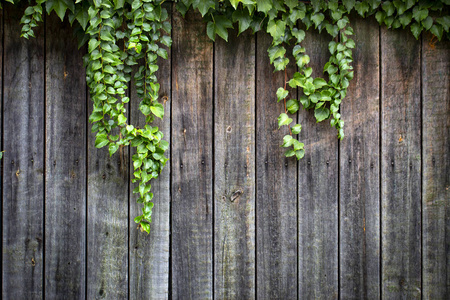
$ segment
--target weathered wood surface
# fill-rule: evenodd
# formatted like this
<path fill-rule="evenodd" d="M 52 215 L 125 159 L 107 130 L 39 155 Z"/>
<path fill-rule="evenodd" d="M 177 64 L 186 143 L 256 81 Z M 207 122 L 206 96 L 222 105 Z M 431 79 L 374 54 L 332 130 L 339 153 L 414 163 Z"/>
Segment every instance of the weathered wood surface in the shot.
<path fill-rule="evenodd" d="M 55 299 L 62 294 L 71 299 L 80 299 L 85 297 L 86 255 L 86 133 L 87 128 L 86 91 L 85 71 L 82 62 L 82 51 L 78 51 L 76 39 L 72 35 L 72 28 L 66 23 L 60 25 L 60 20 L 55 14 L 46 19 L 46 87 L 46 136 L 45 209 L 45 296 L 50 299 Z"/>
<path fill-rule="evenodd" d="M 277 118 L 284 110 L 282 103 L 277 103 L 276 92 L 279 87 L 283 85 L 285 78 L 284 72 L 275 72 L 271 65 L 266 51 L 272 40 L 269 34 L 258 33 L 256 40 L 257 57 L 256 93 L 257 97 L 256 108 L 256 179 L 256 205 L 257 213 L 256 217 L 257 231 L 257 299 L 297 299 L 297 163 L 295 159 L 288 159 L 284 157 L 285 148 L 280 148 L 280 142 L 285 134 L 289 134 L 287 128 L 278 129 Z M 297 69 L 291 66 L 287 73 L 290 78 Z M 297 98 L 297 90 L 290 90 L 289 97 Z"/>
<path fill-rule="evenodd" d="M 287 128 L 278 129 L 276 117 L 285 110 L 282 103 L 276 103 L 275 91 L 284 83 L 284 72 L 273 73 L 266 54 L 271 37 L 265 34 L 230 34 L 229 43 L 218 40 L 214 45 L 206 36 L 206 25 L 197 14 L 189 14 L 186 21 L 177 14 L 173 15 L 173 46 L 170 59 L 160 64 L 161 100 L 165 105 L 166 119 L 158 123 L 171 145 L 167 155 L 171 158 L 159 179 L 152 181 L 155 205 L 151 232 L 149 236 L 137 230 L 133 219 L 141 210 L 132 193 L 130 155 L 126 147 L 110 159 L 106 149 L 96 150 L 87 117 L 92 103 L 88 100 L 81 57 L 70 34 L 69 25 L 52 16 L 36 31 L 37 39 L 20 40 L 20 18 L 23 10 L 6 3 L 0 17 L 2 80 L 1 98 L 2 158 L 2 295 L 4 299 L 212 299 L 285 299 L 332 298 L 351 299 L 404 298 L 445 299 L 449 293 L 449 267 L 450 131 L 449 42 L 434 42 L 428 34 L 417 42 L 409 32 L 380 29 L 375 22 L 352 19 L 357 47 L 354 53 L 355 76 L 341 109 L 347 137 L 339 143 L 328 121 L 317 125 L 311 112 L 300 111 L 297 117 L 304 128 L 298 138 L 306 144 L 306 157 L 299 162 L 284 157 L 281 142 Z M 316 76 L 320 75 L 328 54 L 329 37 L 310 31 L 304 43 Z M 132 122 L 142 122 L 142 117 L 134 101 L 128 108 Z M 289 97 L 299 97 L 294 89 Z M 288 69 L 288 77 L 296 70 Z"/>
<path fill-rule="evenodd" d="M 450 115 L 450 41 L 438 42 L 428 34 L 422 37 L 422 117 L 423 121 L 422 128 L 422 151 L 423 157 L 422 164 L 423 168 L 422 183 L 423 235 L 423 288 L 423 299 L 443 299 L 450 295 L 450 257 L 449 253 L 450 243 Z"/>
<path fill-rule="evenodd" d="M 246 32 L 237 38 L 237 31 L 229 33 L 229 41 L 218 40 L 215 45 L 214 104 L 214 250 L 214 298 L 221 299 L 255 299 L 255 120 L 255 49 L 254 36 Z"/>
<path fill-rule="evenodd" d="M 421 295 L 421 158 L 421 138 L 420 41 L 415 40 L 413 36 L 400 31 L 391 31 L 381 28 L 381 112 L 382 116 L 381 127 L 381 187 L 382 209 L 381 213 L 382 243 L 382 287 L 381 296 L 388 299 L 413 298 L 420 299 Z"/>
<path fill-rule="evenodd" d="M 24 7 L 13 7 L 7 4 L 4 11 L 4 73 L 3 82 L 4 86 L 3 103 L 3 145 L 5 153 L 2 160 L 4 167 L 3 185 L 2 254 L 2 294 L 4 299 L 39 299 L 43 297 L 44 241 L 44 124 L 45 116 L 44 81 L 44 31 L 42 27 L 35 31 L 36 38 L 30 40 L 20 39 L 21 27 L 19 23 Z"/>
<path fill-rule="evenodd" d="M 353 53 L 354 63 L 354 77 L 348 91 L 347 98 L 341 108 L 342 119 L 345 120 L 345 132 L 346 136 L 340 143 L 340 159 L 339 163 L 340 171 L 339 243 L 340 269 L 340 299 L 380 299 L 379 291 L 380 279 L 380 182 L 380 155 L 379 122 L 380 118 L 379 95 L 380 82 L 379 71 L 379 27 L 377 22 L 353 17 L 350 24 L 354 30 L 354 38 L 356 45 Z"/>
<path fill-rule="evenodd" d="M 317 124 L 312 111 L 299 110 L 299 121 L 303 129 L 299 137 L 301 142 L 305 143 L 305 157 L 299 161 L 298 186 L 298 273 L 299 297 L 311 299 L 337 299 L 339 290 L 338 283 L 338 174 L 338 143 L 335 129 L 330 127 L 329 120 Z M 320 34 L 311 30 L 307 35 L 303 44 L 311 59 L 310 65 L 313 69 L 313 77 L 322 76 L 323 68 L 330 55 L 328 51 L 329 36 L 324 33 Z"/>
<path fill-rule="evenodd" d="M 188 13 L 184 19 L 178 13 L 174 13 L 173 18 L 172 73 L 172 156 L 172 184 L 171 188 L 172 202 L 171 212 L 172 220 L 172 244 L 171 255 L 172 271 L 171 286 L 173 299 L 183 298 L 194 299 L 211 299 L 213 295 L 213 216 L 214 212 L 213 201 L 213 87 L 213 45 L 206 35 L 206 25 L 199 14 Z"/>
<path fill-rule="evenodd" d="M 149 235 L 145 234 L 138 230 L 137 225 L 134 221 L 134 217 L 142 214 L 142 205 L 135 203 L 139 195 L 131 193 L 138 183 L 130 185 L 130 209 L 129 228 L 130 242 L 129 246 L 130 264 L 129 282 L 130 290 L 130 299 L 169 299 L 169 262 L 170 240 L 170 180 L 171 160 L 169 160 L 159 177 L 151 181 L 154 206 L 152 216 L 151 230 Z M 165 113 L 163 121 L 158 120 L 154 122 L 164 134 L 164 140 L 171 142 L 171 62 L 169 49 L 169 60 L 158 59 L 159 69 L 156 74 L 161 86 L 159 101 L 164 104 Z M 131 94 L 130 121 L 142 127 L 145 122 L 145 116 L 140 112 L 134 82 L 132 82 L 130 90 Z M 130 162 L 130 176 L 133 177 L 133 166 Z M 165 155 L 170 158 L 170 148 Z M 136 152 L 132 150 L 130 157 Z M 165 6 L 169 10 L 171 6 Z"/>

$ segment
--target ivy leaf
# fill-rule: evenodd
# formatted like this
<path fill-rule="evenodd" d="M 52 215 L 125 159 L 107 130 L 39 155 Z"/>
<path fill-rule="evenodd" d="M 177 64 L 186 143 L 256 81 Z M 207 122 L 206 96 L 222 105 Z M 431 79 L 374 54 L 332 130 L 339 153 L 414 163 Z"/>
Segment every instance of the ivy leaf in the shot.
<path fill-rule="evenodd" d="M 449 31 L 450 23 L 450 16 L 444 16 L 436 19 L 436 23 L 441 24 L 445 32 L 447 32 Z"/>
<path fill-rule="evenodd" d="M 278 124 L 279 128 L 284 125 L 289 125 L 293 120 L 291 118 L 290 119 L 286 113 L 282 113 L 278 118 Z"/>
<path fill-rule="evenodd" d="M 423 29 L 423 28 L 420 24 L 416 23 L 413 23 L 411 26 L 411 30 L 415 38 L 418 39 L 418 36 L 419 38 L 421 32 Z"/>
<path fill-rule="evenodd" d="M 355 5 L 355 0 L 343 0 L 342 2 L 344 5 L 347 11 L 347 12 L 351 12 L 352 8 L 353 9 Z"/>
<path fill-rule="evenodd" d="M 272 2 L 271 0 L 258 0 L 257 3 L 257 11 L 262 12 L 265 14 L 267 14 L 272 8 L 273 7 Z"/>
<path fill-rule="evenodd" d="M 115 10 L 117 10 L 123 7 L 124 6 L 125 0 L 114 0 L 114 6 Z"/>
<path fill-rule="evenodd" d="M 97 148 L 101 148 L 107 145 L 109 142 L 107 135 L 108 134 L 98 134 L 96 137 L 95 143 L 95 147 Z"/>
<path fill-rule="evenodd" d="M 286 25 L 286 24 L 284 21 L 280 20 L 276 21 L 274 20 L 270 20 L 267 26 L 267 32 L 272 36 L 274 40 L 280 39 L 283 35 L 284 36 Z"/>
<path fill-rule="evenodd" d="M 422 22 L 423 27 L 427 30 L 431 30 L 429 29 L 431 28 L 433 24 L 433 20 L 432 17 L 429 16 L 424 20 Z"/>
<path fill-rule="evenodd" d="M 275 46 L 273 46 L 268 49 L 268 52 L 271 65 L 272 64 L 274 60 L 280 57 L 284 57 L 286 50 L 283 46 L 279 45 Z"/>
<path fill-rule="evenodd" d="M 215 1 L 213 0 L 194 0 L 193 5 L 194 8 L 199 10 L 202 15 L 203 18 L 209 10 L 211 8 L 215 9 Z"/>
<path fill-rule="evenodd" d="M 411 12 L 407 12 L 403 14 L 399 17 L 399 20 L 403 27 L 404 28 L 409 24 L 411 23 L 412 18 L 412 14 Z M 431 28 L 431 25 L 430 26 Z"/>
<path fill-rule="evenodd" d="M 215 35 L 216 37 L 215 28 L 215 24 L 211 21 L 210 20 L 207 24 L 207 34 L 209 38 L 213 41 L 215 41 Z"/>
<path fill-rule="evenodd" d="M 252 21 L 252 19 L 248 13 L 247 11 L 241 10 L 237 10 L 233 13 L 232 17 L 234 22 L 239 22 L 239 28 L 238 35 L 243 32 L 249 28 Z"/>
<path fill-rule="evenodd" d="M 427 18 L 428 14 L 428 9 L 420 9 L 419 6 L 415 6 L 413 10 L 413 18 L 418 22 L 419 22 Z"/>
<path fill-rule="evenodd" d="M 442 25 L 438 24 L 436 24 L 431 27 L 430 32 L 437 37 L 440 42 L 443 34 L 443 29 Z"/>
<path fill-rule="evenodd" d="M 229 28 L 233 28 L 232 23 L 227 17 L 218 15 L 218 16 L 215 17 L 215 33 L 216 33 L 226 41 L 228 41 L 228 34 L 227 29 Z"/>
<path fill-rule="evenodd" d="M 305 153 L 304 149 L 302 149 L 300 150 L 295 152 L 296 154 L 297 159 L 299 160 L 303 158 L 305 154 Z"/>
<path fill-rule="evenodd" d="M 68 7 L 66 1 L 58 0 L 49 0 L 47 1 L 46 2 L 46 9 L 48 14 L 49 14 L 54 10 L 60 19 L 63 21 L 65 14 L 66 11 Z"/>
<path fill-rule="evenodd" d="M 287 97 L 287 96 L 289 92 L 283 88 L 281 87 L 277 90 L 276 94 L 278 99 L 278 102 L 282 100 Z"/>
<path fill-rule="evenodd" d="M 285 0 L 285 4 L 289 7 L 290 10 L 292 10 L 297 7 L 298 4 L 298 0 Z"/>
<path fill-rule="evenodd" d="M 150 231 L 150 224 L 145 222 L 141 222 L 140 225 L 144 231 L 148 233 L 149 235 Z"/>
<path fill-rule="evenodd" d="M 295 151 L 291 149 L 289 150 L 287 150 L 284 155 L 286 156 L 284 157 L 291 157 L 295 155 Z"/>
<path fill-rule="evenodd" d="M 287 101 L 286 105 L 288 112 L 292 114 L 296 113 L 299 109 L 299 104 L 297 100 L 295 99 L 291 99 Z"/>
<path fill-rule="evenodd" d="M 315 112 L 314 112 L 317 122 L 320 122 L 328 118 L 330 114 L 330 112 L 328 108 L 324 107 L 322 107 L 315 109 Z"/>
<path fill-rule="evenodd" d="M 302 29 L 298 30 L 297 28 L 293 28 L 291 31 L 292 35 L 297 39 L 297 43 L 299 44 L 304 40 L 305 36 L 305 31 L 301 30 Z"/>
<path fill-rule="evenodd" d="M 111 157 L 119 148 L 119 145 L 118 145 L 115 143 L 111 143 L 109 146 L 109 153 Z"/>
<path fill-rule="evenodd" d="M 367 2 L 365 1 L 361 1 L 363 2 L 357 2 L 355 6 L 355 8 L 359 15 L 362 15 L 360 16 L 365 17 L 365 13 L 367 13 L 369 9 L 369 6 Z"/>
<path fill-rule="evenodd" d="M 283 144 L 280 146 L 287 148 L 285 147 L 289 147 L 293 144 L 294 140 L 292 136 L 290 135 L 285 135 L 283 139 Z"/>
<path fill-rule="evenodd" d="M 151 112 L 156 116 L 161 119 L 163 118 L 164 114 L 164 108 L 162 104 L 158 103 L 157 103 L 150 107 Z"/>
<path fill-rule="evenodd" d="M 315 78 L 313 82 L 314 85 L 316 89 L 318 89 L 324 86 L 327 86 L 328 85 L 326 81 L 322 78 Z"/>
<path fill-rule="evenodd" d="M 300 133 L 302 128 L 301 124 L 297 124 L 291 128 L 292 134 L 294 134 L 295 135 Z"/>
<path fill-rule="evenodd" d="M 321 24 L 325 17 L 324 14 L 320 13 L 318 13 L 311 16 L 311 20 L 314 22 L 315 26 L 316 29 L 320 24 Z"/>
<path fill-rule="evenodd" d="M 387 16 L 390 16 L 394 14 L 395 10 L 395 8 L 391 1 L 386 1 L 382 3 L 382 8 L 386 13 Z"/>

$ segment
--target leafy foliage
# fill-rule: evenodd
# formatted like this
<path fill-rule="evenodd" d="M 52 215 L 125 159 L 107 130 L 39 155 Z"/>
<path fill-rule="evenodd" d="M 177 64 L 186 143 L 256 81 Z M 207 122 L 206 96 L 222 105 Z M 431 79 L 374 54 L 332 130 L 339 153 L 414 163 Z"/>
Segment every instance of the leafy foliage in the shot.
<path fill-rule="evenodd" d="M 184 16 L 190 8 L 198 10 L 207 23 L 207 34 L 213 42 L 218 37 L 228 40 L 228 30 L 237 25 L 239 34 L 250 29 L 255 32 L 262 30 L 271 35 L 272 42 L 268 50 L 268 56 L 276 72 L 285 70 L 290 61 L 287 57 L 287 45 L 291 45 L 292 53 L 298 71 L 279 88 L 276 94 L 278 101 L 283 101 L 285 110 L 278 118 L 278 126 L 288 126 L 290 134 L 283 137 L 282 147 L 287 148 L 285 156 L 300 159 L 305 155 L 304 145 L 296 138 L 302 130 L 301 124 L 295 124 L 288 114 L 296 114 L 301 106 L 305 109 L 312 109 L 318 123 L 329 119 L 331 126 L 337 128 L 337 135 L 341 140 L 344 136 L 344 123 L 339 112 L 340 104 L 346 96 L 349 83 L 353 77 L 352 52 L 356 45 L 351 38 L 353 30 L 350 26 L 348 16 L 353 10 L 363 17 L 374 16 L 379 23 L 390 28 L 409 28 L 417 39 L 425 29 L 441 40 L 445 34 L 449 37 L 450 17 L 448 11 L 450 0 L 431 1 L 423 0 L 395 0 L 391 1 L 371 0 L 362 1 L 350 0 L 313 0 L 309 2 L 293 0 L 179 0 L 174 2 L 178 11 Z M 153 205 L 150 180 L 158 177 L 167 160 L 164 153 L 170 145 L 162 139 L 164 134 L 156 127 L 151 125 L 155 118 L 164 118 L 164 106 L 158 102 L 159 86 L 155 73 L 158 69 L 158 56 L 166 60 L 168 56 L 166 48 L 171 46 L 171 27 L 166 9 L 162 7 L 164 0 L 31 0 L 21 20 L 23 38 L 34 37 L 33 29 L 42 21 L 43 8 L 49 14 L 54 11 L 62 21 L 66 16 L 78 31 L 81 45 L 87 42 L 88 52 L 84 58 L 86 69 L 86 78 L 93 104 L 93 111 L 89 118 L 96 136 L 95 147 L 107 147 L 111 156 L 121 147 L 130 145 L 136 148 L 136 153 L 132 156 L 134 171 L 134 181 L 139 183 L 133 192 L 139 194 L 138 202 L 143 204 L 142 214 L 134 219 L 144 231 L 149 232 Z M 307 30 L 312 27 L 320 32 L 324 30 L 331 36 L 328 47 L 331 57 L 322 70 L 326 77 L 312 77 L 313 71 L 308 65 L 311 59 L 302 45 Z M 139 109 L 146 118 L 146 124 L 141 128 L 128 124 L 126 114 L 130 98 L 125 95 L 132 76 L 140 99 Z M 288 99 L 287 85 L 294 89 L 300 88 L 302 92 L 300 99 Z M 21 0 L 4 0 L 16 4 Z"/>

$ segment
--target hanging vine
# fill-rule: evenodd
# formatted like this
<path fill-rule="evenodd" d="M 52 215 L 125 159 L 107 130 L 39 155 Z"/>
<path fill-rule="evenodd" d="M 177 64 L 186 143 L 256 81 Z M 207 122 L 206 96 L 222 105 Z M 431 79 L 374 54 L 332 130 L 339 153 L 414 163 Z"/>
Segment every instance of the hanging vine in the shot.
<path fill-rule="evenodd" d="M 302 124 L 294 124 L 289 115 L 295 114 L 301 107 L 313 110 L 317 123 L 329 119 L 331 126 L 336 128 L 338 138 L 344 138 L 344 123 L 339 112 L 340 104 L 346 96 L 348 87 L 353 76 L 352 53 L 355 43 L 350 37 L 354 34 L 347 16 L 354 10 L 362 17 L 374 16 L 379 23 L 390 28 L 409 28 L 417 39 L 423 30 L 429 31 L 440 40 L 445 36 L 449 38 L 450 17 L 449 12 L 450 0 L 396 0 L 392 1 L 370 0 L 365 1 L 347 0 L 315 0 L 309 1 L 285 0 L 179 0 L 174 2 L 177 9 L 183 16 L 192 8 L 199 11 L 207 23 L 207 34 L 214 42 L 217 36 L 227 40 L 229 29 L 237 26 L 239 34 L 247 30 L 264 31 L 271 35 L 272 42 L 268 50 L 268 56 L 276 71 L 285 71 L 290 61 L 287 57 L 287 46 L 291 44 L 292 54 L 298 69 L 291 78 L 287 78 L 276 93 L 277 100 L 283 102 L 284 111 L 278 118 L 278 126 L 289 126 L 289 134 L 283 137 L 282 146 L 286 148 L 285 156 L 300 159 L 305 155 L 304 145 L 298 139 Z M 170 145 L 163 138 L 163 133 L 151 123 L 157 118 L 164 118 L 164 106 L 158 102 L 159 85 L 155 73 L 158 69 L 157 58 L 168 59 L 166 47 L 171 47 L 171 27 L 166 9 L 161 6 L 166 0 L 29 0 L 22 19 L 22 36 L 26 38 L 34 37 L 34 29 L 43 19 L 43 9 L 49 14 L 54 11 L 63 22 L 66 15 L 74 28 L 81 45 L 87 43 L 88 51 L 84 58 L 87 83 L 93 104 L 93 111 L 89 118 L 96 136 L 95 144 L 97 148 L 108 147 L 111 156 L 121 147 L 130 145 L 136 148 L 136 153 L 132 157 L 134 172 L 133 182 L 139 183 L 133 192 L 140 194 L 137 202 L 143 204 L 142 214 L 134 219 L 144 231 L 149 232 L 153 205 L 150 180 L 158 177 L 167 160 L 164 154 Z M 310 57 L 302 44 L 307 30 L 312 27 L 320 32 L 324 30 L 330 35 L 329 50 L 331 55 L 323 70 L 326 77 L 312 77 L 313 69 L 309 67 Z M 126 116 L 127 108 L 130 98 L 125 95 L 132 76 L 140 102 L 139 109 L 146 118 L 145 127 L 138 127 L 129 123 Z M 298 99 L 289 98 L 288 86 L 301 89 L 303 95 Z M 17 5 L 21 0 L 3 0 Z M 133 74 L 134 64 L 139 66 Z"/>

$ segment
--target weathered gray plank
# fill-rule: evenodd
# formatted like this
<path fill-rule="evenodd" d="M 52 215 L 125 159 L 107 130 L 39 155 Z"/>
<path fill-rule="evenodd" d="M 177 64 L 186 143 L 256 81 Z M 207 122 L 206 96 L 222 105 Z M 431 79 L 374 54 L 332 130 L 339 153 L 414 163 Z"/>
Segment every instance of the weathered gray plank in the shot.
<path fill-rule="evenodd" d="M 169 299 L 169 264 L 170 230 L 170 177 L 171 161 L 169 160 L 160 176 L 151 182 L 154 206 L 152 216 L 151 233 L 148 235 L 137 230 L 137 226 L 133 220 L 138 215 L 142 214 L 142 204 L 136 204 L 137 195 L 131 192 L 137 184 L 132 184 L 130 191 L 130 276 L 130 299 Z M 157 77 L 161 86 L 159 101 L 164 104 L 165 115 L 163 121 L 158 120 L 154 123 L 164 134 L 164 140 L 170 141 L 171 95 L 171 60 L 170 55 L 168 60 L 159 59 Z M 141 128 L 145 123 L 145 117 L 139 110 L 138 105 L 140 101 L 137 97 L 134 83 L 132 83 L 131 94 L 130 120 L 134 124 L 138 124 Z M 165 156 L 170 158 L 170 149 L 167 149 Z M 130 172 L 134 167 L 130 165 Z M 133 148 L 131 155 L 135 152 Z M 170 5 L 165 7 L 169 9 Z"/>
<path fill-rule="evenodd" d="M 3 182 L 3 247 L 2 252 L 3 274 L 2 293 L 4 299 L 40 299 L 43 295 L 43 252 L 44 160 L 44 43 L 42 27 L 35 30 L 36 38 L 28 40 L 20 38 L 21 26 L 18 21 L 22 16 L 25 5 L 14 6 L 4 3 L 4 9 L 4 120 L 4 134 L 3 138 L 5 151 L 3 159 L 4 173 Z"/>
<path fill-rule="evenodd" d="M 82 52 L 77 49 L 77 41 L 72 34 L 72 28 L 68 22 L 61 23 L 59 18 L 54 14 L 47 18 L 46 31 L 46 108 L 46 164 L 45 239 L 45 296 L 50 299 L 62 298 L 80 299 L 85 297 L 86 199 L 86 99 L 86 89 L 85 72 L 82 61 Z"/>
<path fill-rule="evenodd" d="M 206 34 L 206 25 L 198 14 L 187 14 L 185 19 L 178 14 L 174 12 L 173 21 L 173 42 L 172 53 L 173 73 L 172 84 L 174 88 L 172 92 L 172 222 L 172 299 L 184 298 L 201 299 L 209 299 L 213 297 L 212 256 L 213 247 L 212 222 L 213 211 L 212 200 L 212 174 L 213 124 L 212 119 L 213 89 L 212 85 L 213 71 L 213 47 Z"/>
<path fill-rule="evenodd" d="M 284 86 L 285 78 L 284 72 L 273 73 L 275 69 L 270 65 L 267 50 L 272 40 L 270 36 L 266 34 L 258 33 L 256 43 L 257 55 L 257 101 L 256 105 L 257 121 L 256 147 L 257 193 L 257 299 L 297 299 L 297 162 L 295 158 L 287 158 L 283 156 L 286 149 L 280 147 L 284 135 L 288 133 L 288 128 L 278 129 L 277 119 L 280 113 L 285 112 L 283 103 L 277 103 L 276 92 L 278 88 Z M 286 73 L 290 79 L 296 70 L 292 63 Z M 291 90 L 289 97 L 297 98 L 297 90 Z M 291 116 L 295 121 L 297 116 Z"/>
<path fill-rule="evenodd" d="M 88 246 L 87 251 L 87 299 L 127 299 L 129 294 L 128 287 L 129 282 L 128 275 L 129 225 L 129 189 L 130 185 L 129 166 L 129 147 L 121 147 L 111 158 L 106 147 L 99 149 L 95 148 L 95 135 L 88 129 L 88 164 L 87 229 Z M 93 111 L 90 99 L 87 103 L 89 114 Z M 87 129 L 92 128 L 90 123 Z"/>
<path fill-rule="evenodd" d="M 214 297 L 218 299 L 255 299 L 255 121 L 255 40 L 253 34 L 245 33 L 237 38 L 237 32 L 233 31 L 229 33 L 228 43 L 218 38 L 215 48 L 215 73 L 214 140 L 214 199 L 215 203 L 214 242 Z"/>
<path fill-rule="evenodd" d="M 421 131 L 420 80 L 420 41 L 416 41 L 412 35 L 403 31 L 395 31 L 382 28 L 381 33 L 381 59 L 382 121 L 381 125 L 382 135 L 382 174 L 382 213 L 382 298 L 390 299 L 409 298 L 421 298 Z"/>
<path fill-rule="evenodd" d="M 354 16 L 351 20 L 351 25 L 355 32 L 353 37 L 356 44 L 353 54 L 354 62 L 354 78 L 350 84 L 347 96 L 341 107 L 342 118 L 345 122 L 345 131 L 346 137 L 340 142 L 340 213 L 340 298 L 345 299 L 378 299 L 380 291 L 380 214 L 379 141 L 379 26 L 375 20 L 363 19 Z"/>
<path fill-rule="evenodd" d="M 422 181 L 423 185 L 422 192 L 423 222 L 423 299 L 443 299 L 450 295 L 450 257 L 449 253 L 450 245 L 450 113 L 450 41 L 436 42 L 436 39 L 432 39 L 430 34 L 425 34 L 423 38 L 422 47 L 422 67 L 423 123 L 422 127 L 423 175 Z"/>
<path fill-rule="evenodd" d="M 317 124 L 312 111 L 301 110 L 299 114 L 299 120 L 303 128 L 300 139 L 305 145 L 305 157 L 299 161 L 298 196 L 299 239 L 298 243 L 299 267 L 298 273 L 299 279 L 299 296 L 309 299 L 336 299 L 338 295 L 338 179 L 338 142 L 335 129 L 331 128 L 328 121 Z M 313 76 L 322 76 L 323 68 L 329 57 L 328 48 L 330 37 L 325 33 L 319 34 L 315 31 L 310 30 L 307 34 L 303 44 L 311 58 L 310 65 L 313 69 Z"/>

